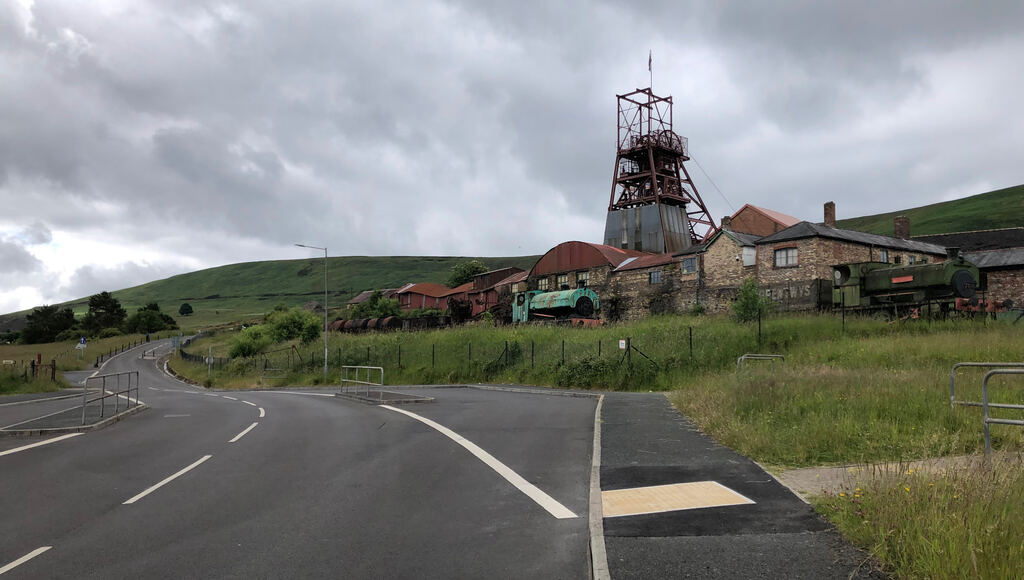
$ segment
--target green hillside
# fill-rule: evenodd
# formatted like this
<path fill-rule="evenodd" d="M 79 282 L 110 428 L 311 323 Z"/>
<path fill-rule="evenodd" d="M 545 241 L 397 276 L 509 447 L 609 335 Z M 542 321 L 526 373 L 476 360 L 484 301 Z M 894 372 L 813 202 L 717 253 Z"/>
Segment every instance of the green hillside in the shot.
<path fill-rule="evenodd" d="M 910 219 L 911 235 L 923 235 L 1024 226 L 1024 184 L 969 197 L 905 210 L 841 220 L 836 224 L 841 228 L 889 236 L 893 235 L 893 218 L 899 215 L 905 215 Z"/>
<path fill-rule="evenodd" d="M 156 301 L 162 310 L 173 315 L 183 327 L 198 328 L 259 317 L 279 303 L 289 306 L 298 306 L 310 301 L 323 302 L 324 261 L 321 257 L 308 259 L 254 262 L 234 264 L 183 274 L 137 286 L 112 292 L 131 314 L 137 307 Z M 328 258 L 328 301 L 332 310 L 343 306 L 346 301 L 362 290 L 397 287 L 409 282 L 430 282 L 443 283 L 456 263 L 477 258 L 492 269 L 514 266 L 529 270 L 540 256 L 480 258 L 458 257 L 371 257 L 355 256 Z M 0 316 L 0 329 L 21 328 L 26 311 Z M 88 296 L 63 304 L 71 307 L 79 316 L 87 312 Z M 187 317 L 178 317 L 178 309 L 186 301 L 194 308 L 194 315 Z"/>

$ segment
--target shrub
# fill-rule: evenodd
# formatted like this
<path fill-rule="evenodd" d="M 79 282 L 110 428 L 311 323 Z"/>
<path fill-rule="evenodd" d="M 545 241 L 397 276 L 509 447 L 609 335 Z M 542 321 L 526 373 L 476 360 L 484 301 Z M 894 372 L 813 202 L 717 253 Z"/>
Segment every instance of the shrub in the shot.
<path fill-rule="evenodd" d="M 101 339 L 114 337 L 122 335 L 121 329 L 111 327 L 109 328 L 105 328 L 99 331 L 97 337 Z"/>
<path fill-rule="evenodd" d="M 267 316 L 267 320 L 273 342 L 281 342 L 298 339 L 304 344 L 311 342 L 320 336 L 322 320 L 313 313 L 297 308 L 283 310 L 274 310 Z"/>
<path fill-rule="evenodd" d="M 768 312 L 774 307 L 774 303 L 769 299 L 759 295 L 757 282 L 752 278 L 747 278 L 741 285 L 738 291 L 736 300 L 732 305 L 733 314 L 735 319 L 740 322 L 750 322 L 758 319 L 759 315 Z"/>
<path fill-rule="evenodd" d="M 242 331 L 234 340 L 229 352 L 229 356 L 233 358 L 238 357 L 251 357 L 257 355 L 275 342 L 268 333 L 266 327 L 261 325 L 249 327 Z"/>

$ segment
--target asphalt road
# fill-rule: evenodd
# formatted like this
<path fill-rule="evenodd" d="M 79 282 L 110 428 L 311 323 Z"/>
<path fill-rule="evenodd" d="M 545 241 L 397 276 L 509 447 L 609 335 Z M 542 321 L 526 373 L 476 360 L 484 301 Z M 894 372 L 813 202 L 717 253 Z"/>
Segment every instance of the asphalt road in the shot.
<path fill-rule="evenodd" d="M 559 518 L 462 444 L 422 421 L 386 408 L 368 406 L 319 393 L 246 392 L 209 393 L 167 378 L 153 363 L 131 352 L 111 360 L 101 372 L 141 371 L 141 399 L 152 408 L 106 428 L 0 456 L 0 565 L 9 578 L 270 578 L 287 577 L 404 578 L 587 578 L 589 571 L 587 514 L 594 399 L 459 389 L 429 389 L 436 403 L 403 407 L 471 442 L 575 517 Z M 0 453 L 40 440 L 0 438 Z"/>

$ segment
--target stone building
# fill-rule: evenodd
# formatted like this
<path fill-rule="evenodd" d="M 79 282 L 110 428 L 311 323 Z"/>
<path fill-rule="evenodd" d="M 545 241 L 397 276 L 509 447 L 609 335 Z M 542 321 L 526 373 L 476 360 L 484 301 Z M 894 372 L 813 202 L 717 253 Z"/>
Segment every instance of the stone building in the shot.
<path fill-rule="evenodd" d="M 924 242 L 840 229 L 830 225 L 801 222 L 775 234 L 761 238 L 756 243 L 757 254 L 756 277 L 763 294 L 777 301 L 784 310 L 808 309 L 831 303 L 832 266 L 836 264 L 871 261 L 907 264 L 944 261 L 946 254 L 944 247 Z"/>

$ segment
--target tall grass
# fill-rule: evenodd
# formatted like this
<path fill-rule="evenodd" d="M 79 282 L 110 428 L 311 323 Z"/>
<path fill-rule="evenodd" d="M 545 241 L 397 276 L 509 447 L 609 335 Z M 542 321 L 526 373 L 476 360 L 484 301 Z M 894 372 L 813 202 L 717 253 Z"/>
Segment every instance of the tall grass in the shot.
<path fill-rule="evenodd" d="M 864 479 L 854 489 L 813 498 L 816 509 L 835 523 L 845 536 L 877 557 L 899 578 L 955 578 L 1020 579 L 1024 554 L 1024 536 L 1021 523 L 1024 519 L 1024 470 L 1019 456 L 1014 460 L 1004 461 L 991 466 L 980 464 L 971 469 L 950 470 L 939 473 L 925 473 L 911 469 Z"/>

